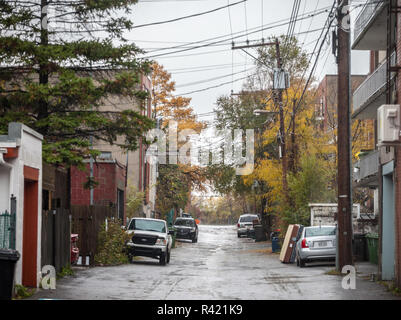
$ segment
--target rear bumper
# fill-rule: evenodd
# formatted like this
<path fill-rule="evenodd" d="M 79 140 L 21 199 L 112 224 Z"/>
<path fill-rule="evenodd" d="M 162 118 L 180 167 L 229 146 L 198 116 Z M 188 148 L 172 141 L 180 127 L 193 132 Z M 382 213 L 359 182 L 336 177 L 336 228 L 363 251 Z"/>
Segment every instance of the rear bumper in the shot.
<path fill-rule="evenodd" d="M 245 235 L 250 236 L 248 235 L 253 235 L 255 231 L 253 227 L 251 228 L 238 228 L 237 231 L 238 235 Z"/>
<path fill-rule="evenodd" d="M 317 250 L 305 249 L 299 251 L 299 257 L 304 260 L 310 261 L 319 260 L 332 260 L 336 258 L 336 247 L 328 249 L 321 250 Z"/>
<path fill-rule="evenodd" d="M 196 233 L 194 232 L 192 233 L 186 233 L 182 234 L 178 233 L 176 235 L 176 239 L 194 239 L 192 238 L 196 237 Z"/>

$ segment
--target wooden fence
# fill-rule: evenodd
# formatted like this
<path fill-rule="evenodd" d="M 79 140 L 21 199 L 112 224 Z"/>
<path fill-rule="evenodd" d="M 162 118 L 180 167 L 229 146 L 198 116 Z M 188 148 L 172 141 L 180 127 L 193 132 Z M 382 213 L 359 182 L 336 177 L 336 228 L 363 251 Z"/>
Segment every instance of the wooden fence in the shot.
<path fill-rule="evenodd" d="M 94 206 L 71 206 L 72 226 L 72 233 L 75 233 L 79 235 L 78 246 L 83 265 L 87 264 L 94 265 L 94 259 L 97 249 L 98 234 L 106 218 L 117 218 L 117 214 L 116 209 L 108 206 L 100 206 L 96 205 Z M 89 256 L 89 262 L 85 260 Z"/>
<path fill-rule="evenodd" d="M 42 267 L 45 265 L 50 265 L 54 266 L 57 272 L 61 271 L 63 267 L 67 267 L 70 263 L 70 210 L 59 208 L 55 210 L 42 211 L 42 228 L 41 251 L 42 259 L 41 257 Z"/>

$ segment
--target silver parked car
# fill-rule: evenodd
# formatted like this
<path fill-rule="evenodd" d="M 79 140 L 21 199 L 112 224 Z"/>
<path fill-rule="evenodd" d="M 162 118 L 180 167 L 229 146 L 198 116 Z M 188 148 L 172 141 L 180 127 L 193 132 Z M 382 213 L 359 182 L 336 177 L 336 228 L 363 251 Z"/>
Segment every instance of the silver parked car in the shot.
<path fill-rule="evenodd" d="M 256 220 L 259 224 L 260 220 L 257 214 L 244 214 L 239 217 L 239 219 L 237 225 L 237 233 L 238 237 L 240 237 L 244 235 L 248 237 L 251 237 L 254 233 L 254 226 L 253 222 Z"/>
<path fill-rule="evenodd" d="M 304 267 L 307 262 L 323 260 L 335 260 L 336 256 L 336 226 L 313 226 L 311 227 L 305 227 L 302 232 L 301 236 L 296 245 L 296 256 L 297 266 Z"/>

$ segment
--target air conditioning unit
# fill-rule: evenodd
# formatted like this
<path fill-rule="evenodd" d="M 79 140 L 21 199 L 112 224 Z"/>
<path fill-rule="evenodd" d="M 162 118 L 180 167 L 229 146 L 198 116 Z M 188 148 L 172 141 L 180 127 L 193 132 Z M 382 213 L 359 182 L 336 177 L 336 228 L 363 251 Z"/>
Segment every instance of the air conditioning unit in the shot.
<path fill-rule="evenodd" d="M 377 118 L 378 146 L 392 146 L 400 144 L 400 105 L 383 105 L 378 108 Z"/>

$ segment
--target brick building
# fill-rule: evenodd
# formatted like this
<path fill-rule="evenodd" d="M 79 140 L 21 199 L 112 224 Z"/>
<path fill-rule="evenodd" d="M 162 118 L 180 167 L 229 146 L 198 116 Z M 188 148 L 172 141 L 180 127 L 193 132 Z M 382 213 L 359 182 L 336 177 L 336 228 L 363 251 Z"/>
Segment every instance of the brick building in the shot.
<path fill-rule="evenodd" d="M 118 217 L 123 221 L 125 221 L 125 198 L 126 194 L 125 190 L 126 176 L 126 167 L 117 161 L 112 159 L 111 155 L 107 158 L 98 158 L 93 165 L 93 175 L 94 179 L 98 184 L 93 190 L 93 205 L 98 205 L 109 206 L 116 209 Z M 76 167 L 71 167 L 71 205 L 90 205 L 90 189 L 84 187 L 90 174 L 90 168 L 89 159 L 86 162 L 86 171 L 82 171 Z"/>
<path fill-rule="evenodd" d="M 140 140 L 138 144 L 139 146 L 137 150 L 127 152 L 116 145 L 111 145 L 104 142 L 94 142 L 94 148 L 102 152 L 111 153 L 111 157 L 119 163 L 125 166 L 127 174 L 126 181 L 126 186 L 133 186 L 138 192 L 145 192 L 144 202 L 137 214 L 141 216 L 154 217 L 155 213 L 156 190 L 157 168 L 157 163 L 152 164 L 146 161 L 146 154 L 147 146 Z M 131 109 L 138 110 L 149 118 L 153 117 L 151 100 L 152 94 L 152 85 L 151 81 L 147 76 L 141 75 L 140 80 L 140 86 L 141 90 L 147 91 L 150 97 L 144 101 L 140 102 L 134 99 L 115 97 L 111 97 L 105 101 L 101 109 L 114 111 Z M 105 71 L 99 76 L 113 76 L 113 71 Z M 138 108 L 140 103 L 142 103 L 142 109 Z M 123 137 L 118 137 L 117 142 Z"/>

